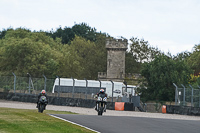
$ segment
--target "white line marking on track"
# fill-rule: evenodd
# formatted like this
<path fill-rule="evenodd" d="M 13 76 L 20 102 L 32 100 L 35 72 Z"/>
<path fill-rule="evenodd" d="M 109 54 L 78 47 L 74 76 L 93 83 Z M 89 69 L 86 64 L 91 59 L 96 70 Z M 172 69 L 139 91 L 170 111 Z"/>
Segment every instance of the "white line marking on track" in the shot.
<path fill-rule="evenodd" d="M 97 133 L 101 133 L 97 131 L 85 126 L 79 124 L 65 119 L 59 117 L 49 114 L 50 116 L 63 120 L 68 122 L 79 126 L 87 129 L 93 131 Z"/>

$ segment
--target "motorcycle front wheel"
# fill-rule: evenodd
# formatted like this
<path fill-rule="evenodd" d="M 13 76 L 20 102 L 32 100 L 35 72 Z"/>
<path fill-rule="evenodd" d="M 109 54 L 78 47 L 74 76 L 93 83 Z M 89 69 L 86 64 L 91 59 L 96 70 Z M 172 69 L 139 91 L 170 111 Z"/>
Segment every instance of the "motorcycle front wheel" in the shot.
<path fill-rule="evenodd" d="M 43 113 L 44 109 L 45 104 L 44 106 L 44 104 L 40 104 L 38 110 L 38 112 Z"/>
<path fill-rule="evenodd" d="M 100 107 L 99 111 L 98 109 L 98 115 L 102 115 L 103 113 L 103 107 Z"/>

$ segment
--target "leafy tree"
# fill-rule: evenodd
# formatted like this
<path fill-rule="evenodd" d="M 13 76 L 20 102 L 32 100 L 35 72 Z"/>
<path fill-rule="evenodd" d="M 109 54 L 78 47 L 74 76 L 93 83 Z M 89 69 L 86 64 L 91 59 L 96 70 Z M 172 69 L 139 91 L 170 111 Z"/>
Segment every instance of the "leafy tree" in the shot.
<path fill-rule="evenodd" d="M 92 28 L 85 23 L 80 23 L 82 24 L 75 24 L 72 28 L 66 27 L 63 29 L 60 27 L 54 32 L 55 31 L 47 32 L 47 35 L 51 36 L 52 38 L 56 39 L 56 37 L 60 38 L 62 39 L 62 43 L 65 44 L 70 44 L 71 42 L 75 37 L 75 35 L 85 38 L 86 40 L 95 41 L 96 41 L 97 37 L 95 36 L 99 33 L 97 33 L 95 28 Z"/>
<path fill-rule="evenodd" d="M 14 29 L 12 28 L 7 28 L 9 29 L 4 29 L 1 31 L 0 32 L 0 39 L 3 39 L 5 36 L 7 31 L 12 30 Z"/>
<path fill-rule="evenodd" d="M 190 67 L 194 70 L 194 74 L 197 75 L 199 75 L 200 71 L 200 51 L 199 53 L 200 49 L 200 44 L 196 45 L 195 45 L 193 49 L 194 49 L 193 53 L 189 54 L 191 55 L 186 59 L 187 64 L 191 66 Z"/>
<path fill-rule="evenodd" d="M 200 85 L 200 75 L 195 76 L 194 74 L 190 74 L 190 78 L 189 83 L 190 84 L 196 87 L 198 87 Z M 199 89 L 200 88 L 198 88 L 198 89 Z"/>
<path fill-rule="evenodd" d="M 76 77 L 81 79 L 85 78 L 90 79 L 94 79 L 97 77 L 98 71 L 98 66 L 96 65 L 100 64 L 97 62 L 99 61 L 98 58 L 102 58 L 98 56 L 99 52 L 98 54 L 97 46 L 93 42 L 85 40 L 85 39 L 81 37 L 75 36 L 74 40 L 72 41 L 70 46 L 69 49 L 70 52 L 69 53 L 71 58 L 73 58 L 73 61 L 71 62 L 71 66 L 74 62 L 75 64 L 77 69 L 76 70 L 75 68 L 73 72 L 73 66 L 71 68 L 71 75 L 72 77 Z M 68 64 L 70 64 L 69 62 Z"/>
<path fill-rule="evenodd" d="M 82 24 L 75 24 L 72 28 L 73 32 L 78 36 L 80 36 L 86 39 L 86 40 L 95 41 L 96 41 L 96 29 L 95 28 L 91 28 L 91 27 L 84 23 L 80 23 Z"/>
<path fill-rule="evenodd" d="M 75 34 L 71 28 L 65 27 L 63 30 L 61 27 L 59 28 L 54 32 L 52 30 L 49 34 L 49 32 L 45 33 L 50 36 L 55 40 L 57 38 L 61 38 L 61 40 L 62 44 L 66 44 L 73 40 L 75 36 Z"/>
<path fill-rule="evenodd" d="M 48 36 L 42 31 L 38 32 L 34 31 L 34 33 L 27 29 L 17 28 L 19 29 L 13 30 L 13 29 L 6 31 L 6 34 L 3 39 L 0 40 L 0 63 L 1 61 L 0 69 L 0 73 L 9 74 L 14 71 L 18 75 L 26 75 L 27 72 L 31 73 L 31 75 L 39 77 L 43 74 L 47 76 L 53 76 L 58 75 L 61 77 L 73 77 L 78 78 L 97 79 L 97 74 L 102 71 L 106 71 L 106 58 L 107 52 L 105 48 L 105 41 L 107 37 L 105 34 L 97 33 L 95 38 L 97 38 L 95 43 L 78 36 L 75 36 L 73 40 L 71 41 L 71 45 L 62 45 L 62 38 L 55 37 L 54 39 Z"/>
<path fill-rule="evenodd" d="M 62 74 L 66 75 L 68 77 L 74 77 L 82 79 L 84 78 L 91 79 L 97 79 L 98 75 L 98 72 L 104 72 L 106 71 L 107 63 L 107 50 L 105 49 L 105 45 L 106 35 L 102 34 L 97 34 L 97 40 L 94 42 L 88 41 L 82 37 L 76 36 L 69 46 L 64 46 L 62 50 L 64 57 L 62 64 L 62 68 L 58 69 L 61 70 L 65 70 L 64 74 L 63 72 L 59 73 Z"/>
<path fill-rule="evenodd" d="M 190 56 L 191 53 L 186 51 L 181 53 L 180 53 L 173 57 L 173 60 L 177 60 L 178 61 L 182 60 L 186 61 Z"/>
<path fill-rule="evenodd" d="M 23 74 L 30 73 L 34 76 L 40 77 L 42 74 L 49 75 L 54 75 L 57 71 L 59 65 L 59 61 L 58 61 L 61 57 L 59 56 L 63 56 L 55 49 L 60 46 L 57 42 L 45 35 L 45 33 L 32 33 L 28 30 L 19 28 L 19 29 L 7 31 L 6 36 L 5 34 L 5 39 L 2 39 L 0 43 L 0 52 L 1 56 L 0 63 L 0 69 L 1 73 L 9 73 L 14 72 L 19 75 Z"/>
<path fill-rule="evenodd" d="M 154 60 L 148 63 L 146 62 L 142 65 L 141 74 L 145 79 L 145 83 L 144 81 L 142 85 L 140 91 L 142 100 L 145 101 L 149 100 L 164 101 L 173 101 L 175 92 L 174 88 L 173 83 L 180 84 L 188 84 L 189 76 L 192 72 L 188 65 L 183 61 L 176 61 L 169 57 L 163 54 L 163 55 L 156 56 Z"/>
<path fill-rule="evenodd" d="M 17 28 L 16 30 L 12 29 L 8 29 L 6 35 L 5 34 L 5 39 L 11 38 L 22 39 L 26 38 L 30 36 L 30 34 L 27 34 L 32 32 L 28 29 L 22 28 Z"/>
<path fill-rule="evenodd" d="M 130 46 L 131 50 L 130 50 L 134 57 L 136 61 L 141 63 L 146 62 L 152 61 L 155 57 L 156 55 L 160 55 L 162 53 L 159 49 L 158 51 L 158 48 L 155 48 L 151 46 L 149 46 L 148 41 L 144 41 L 144 39 L 139 40 L 138 38 L 134 38 L 134 37 L 130 39 L 131 43 Z"/>
<path fill-rule="evenodd" d="M 106 72 L 107 70 L 107 51 L 105 47 L 107 37 L 108 38 L 110 37 L 105 34 L 98 33 L 100 34 L 97 34 L 95 43 L 96 47 L 96 58 L 95 56 L 96 60 L 95 58 L 96 69 L 95 69 L 97 73 L 96 74 L 99 72 Z"/>
<path fill-rule="evenodd" d="M 131 50 L 126 52 L 125 63 L 126 68 L 125 69 L 126 74 L 131 73 L 140 73 L 141 66 L 144 62 L 148 62 L 152 61 L 155 57 L 157 55 L 163 54 L 156 48 L 149 46 L 148 41 L 144 41 L 144 39 L 139 40 L 141 39 L 135 38 L 134 37 L 130 39 L 131 43 L 130 46 Z M 130 77 L 127 77 L 125 78 L 126 82 L 133 84 L 139 84 L 137 83 L 139 79 L 134 76 Z"/>
<path fill-rule="evenodd" d="M 134 57 L 132 52 L 126 52 L 125 59 L 125 64 L 126 68 L 125 66 L 125 72 L 128 73 L 139 73 L 140 71 L 141 65 L 142 63 L 136 61 L 135 57 Z"/>
<path fill-rule="evenodd" d="M 63 53 L 63 57 L 61 61 L 60 60 L 60 64 L 57 75 L 59 75 L 61 77 L 70 77 L 79 78 L 80 76 L 81 70 L 82 72 L 82 67 L 79 60 L 80 60 L 78 55 L 77 52 L 72 50 L 71 45 L 64 45 L 62 50 L 61 51 L 62 55 Z"/>

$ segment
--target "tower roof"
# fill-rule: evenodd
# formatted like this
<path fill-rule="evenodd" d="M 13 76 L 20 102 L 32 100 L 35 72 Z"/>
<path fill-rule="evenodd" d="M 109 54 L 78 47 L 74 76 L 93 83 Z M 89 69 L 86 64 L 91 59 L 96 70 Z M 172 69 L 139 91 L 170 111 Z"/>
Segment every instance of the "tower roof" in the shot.
<path fill-rule="evenodd" d="M 107 39 L 106 42 L 106 48 L 109 49 L 127 49 L 128 44 L 128 40 L 126 39 Z"/>

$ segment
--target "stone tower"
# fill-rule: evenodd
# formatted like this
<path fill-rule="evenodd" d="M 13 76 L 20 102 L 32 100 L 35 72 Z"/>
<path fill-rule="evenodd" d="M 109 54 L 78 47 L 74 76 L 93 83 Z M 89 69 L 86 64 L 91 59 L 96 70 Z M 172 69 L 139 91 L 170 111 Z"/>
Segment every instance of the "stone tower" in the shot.
<path fill-rule="evenodd" d="M 125 77 L 125 53 L 127 49 L 128 43 L 127 39 L 108 39 L 110 40 L 106 40 L 107 57 L 107 80 L 119 81 L 123 81 Z"/>

